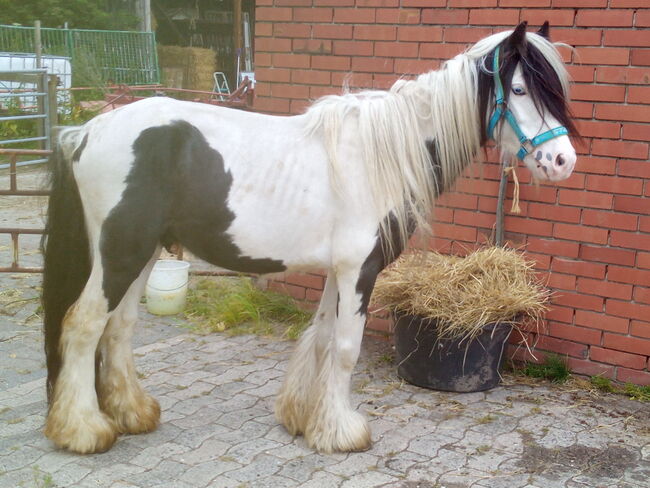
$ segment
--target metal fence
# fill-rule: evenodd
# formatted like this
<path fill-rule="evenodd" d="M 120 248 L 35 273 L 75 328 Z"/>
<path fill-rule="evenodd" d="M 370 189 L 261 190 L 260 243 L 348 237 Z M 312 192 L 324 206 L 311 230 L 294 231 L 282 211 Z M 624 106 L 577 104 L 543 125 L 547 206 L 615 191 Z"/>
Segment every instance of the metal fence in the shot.
<path fill-rule="evenodd" d="M 73 83 L 77 86 L 86 86 L 94 81 L 100 81 L 105 83 L 135 85 L 158 84 L 160 81 L 154 32 L 116 31 L 41 28 L 41 44 L 43 54 L 65 56 L 71 59 L 73 71 Z M 34 27 L 0 25 L 0 51 L 16 53 L 34 53 Z M 92 80 L 93 76 L 100 79 Z"/>

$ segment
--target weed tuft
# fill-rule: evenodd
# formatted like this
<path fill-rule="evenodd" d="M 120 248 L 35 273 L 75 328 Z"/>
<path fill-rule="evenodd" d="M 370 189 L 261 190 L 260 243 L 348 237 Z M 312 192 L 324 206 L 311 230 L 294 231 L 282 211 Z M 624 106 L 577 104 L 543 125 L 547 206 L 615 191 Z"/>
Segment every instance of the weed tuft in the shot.
<path fill-rule="evenodd" d="M 556 383 L 563 383 L 570 377 L 570 371 L 565 359 L 557 355 L 551 354 L 547 354 L 544 362 L 539 364 L 535 363 L 527 363 L 521 371 L 526 376 L 546 379 Z"/>

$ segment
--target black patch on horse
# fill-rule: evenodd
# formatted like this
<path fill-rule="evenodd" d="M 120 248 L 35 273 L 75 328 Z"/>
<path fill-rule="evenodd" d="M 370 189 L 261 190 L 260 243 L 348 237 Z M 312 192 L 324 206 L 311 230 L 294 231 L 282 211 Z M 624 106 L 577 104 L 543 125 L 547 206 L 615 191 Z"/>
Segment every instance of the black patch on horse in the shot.
<path fill-rule="evenodd" d="M 82 153 L 86 146 L 88 141 L 88 134 L 85 134 L 80 145 L 75 149 L 72 155 L 71 159 L 73 163 L 75 163 L 79 161 Z"/>
<path fill-rule="evenodd" d="M 436 197 L 443 193 L 446 189 L 444 186 L 443 176 L 443 172 L 442 167 L 439 160 L 436 142 L 432 139 L 428 139 L 424 142 L 430 157 L 430 162 L 432 169 L 433 176 L 435 181 L 435 189 Z"/>
<path fill-rule="evenodd" d="M 117 306 L 133 281 L 137 278 L 159 244 L 167 246 L 177 242 L 205 261 L 234 271 L 261 273 L 285 271 L 286 267 L 280 260 L 250 258 L 243 255 L 227 232 L 236 215 L 226 206 L 233 176 L 225 170 L 223 158 L 220 153 L 211 147 L 198 129 L 185 121 L 176 121 L 167 125 L 149 128 L 143 131 L 133 144 L 135 160 L 126 181 L 126 187 L 118 204 L 110 213 L 102 227 L 100 245 L 104 271 L 103 288 L 111 311 Z"/>
<path fill-rule="evenodd" d="M 387 246 L 385 235 L 379 229 L 377 232 L 376 244 L 362 265 L 356 287 L 356 293 L 361 295 L 361 305 L 357 312 L 360 315 L 366 315 L 372 293 L 378 274 L 398 257 L 403 250 L 401 234 L 397 221 L 393 214 L 386 217 L 392 238 L 391 247 Z M 410 237 L 415 230 L 415 224 L 412 220 L 408 222 L 407 231 Z"/>

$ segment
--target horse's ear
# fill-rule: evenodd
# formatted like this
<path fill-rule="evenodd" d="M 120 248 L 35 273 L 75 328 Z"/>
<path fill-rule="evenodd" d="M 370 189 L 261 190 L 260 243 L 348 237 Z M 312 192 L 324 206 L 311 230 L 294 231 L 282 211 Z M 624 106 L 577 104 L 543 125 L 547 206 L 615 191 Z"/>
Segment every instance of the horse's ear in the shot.
<path fill-rule="evenodd" d="M 526 50 L 526 34 L 527 22 L 523 21 L 517 26 L 511 35 L 508 39 L 508 43 L 512 48 L 517 50 L 521 53 L 524 53 Z"/>
<path fill-rule="evenodd" d="M 545 21 L 537 33 L 539 35 L 544 38 L 548 40 L 550 40 L 550 34 L 549 21 Z"/>

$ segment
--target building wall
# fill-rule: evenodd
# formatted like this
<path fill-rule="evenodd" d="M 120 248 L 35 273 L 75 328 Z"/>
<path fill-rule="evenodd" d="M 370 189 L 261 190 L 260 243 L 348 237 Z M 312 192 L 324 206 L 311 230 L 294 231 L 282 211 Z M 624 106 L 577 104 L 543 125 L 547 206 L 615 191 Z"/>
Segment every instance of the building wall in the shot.
<path fill-rule="evenodd" d="M 544 330 L 538 337 L 531 331 L 528 339 L 536 341 L 536 351 L 551 351 L 568 356 L 573 371 L 641 384 L 650 384 L 650 142 L 650 5 L 647 0 L 258 0 L 256 11 L 256 109 L 270 113 L 285 114 L 302 112 L 314 98 L 340 91 L 345 81 L 352 89 L 389 87 L 399 76 L 417 74 L 434 68 L 481 38 L 527 20 L 531 26 L 539 26 L 545 19 L 551 22 L 553 40 L 570 43 L 576 50 L 562 50 L 574 80 L 572 107 L 584 138 L 574 176 L 558 185 L 532 184 L 526 170 L 520 168 L 522 214 L 507 213 L 505 224 L 509 243 L 523 247 L 556 294 Z M 446 252 L 461 253 L 487 240 L 493 232 L 499 171 L 490 152 L 488 164 L 474 166 L 438 204 L 431 247 Z M 285 281 L 271 283 L 298 298 L 316 302 L 324 279 L 319 273 L 287 276 Z M 520 359 L 527 354 L 513 345 L 511 352 Z M 375 328 L 385 330 L 388 321 L 374 321 Z"/>

